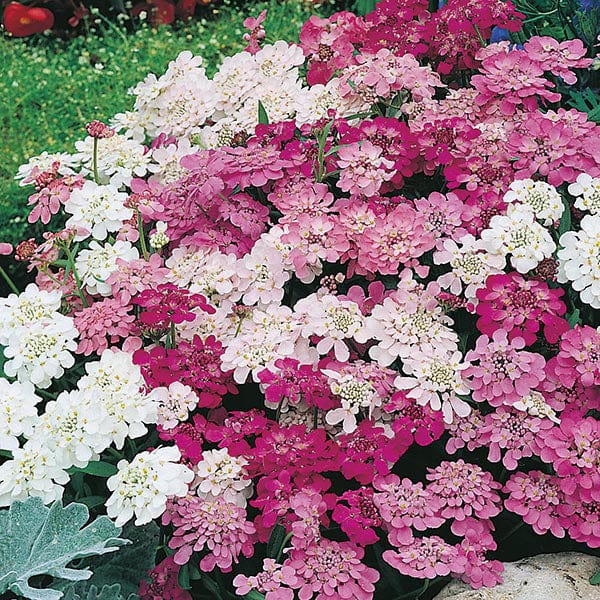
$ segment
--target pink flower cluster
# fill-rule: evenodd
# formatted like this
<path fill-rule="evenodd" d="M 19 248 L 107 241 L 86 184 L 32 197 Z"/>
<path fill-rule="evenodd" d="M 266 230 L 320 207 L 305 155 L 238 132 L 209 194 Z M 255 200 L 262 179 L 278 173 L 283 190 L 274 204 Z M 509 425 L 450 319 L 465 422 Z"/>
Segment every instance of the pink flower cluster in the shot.
<path fill-rule="evenodd" d="M 534 36 L 519 48 L 507 42 L 487 43 L 494 27 L 517 31 L 523 18 L 509 1 L 450 0 L 432 14 L 427 0 L 383 0 L 365 18 L 343 11 L 326 19 L 313 17 L 303 26 L 299 44 L 266 44 L 265 15 L 245 21 L 247 50 L 225 60 L 211 79 L 198 58 L 184 51 L 160 77 L 151 75 L 134 88 L 135 108 L 109 125 L 92 121 L 76 155 L 42 155 L 21 168 L 19 178 L 32 185 L 30 222 L 70 216 L 74 226 L 17 244 L 14 257 L 36 272 L 36 285 L 0 301 L 0 343 L 17 386 L 50 381 L 35 417 L 49 430 L 51 420 L 43 411 L 71 388 L 83 397 L 102 396 L 101 424 L 81 428 L 87 454 L 101 461 L 121 451 L 134 492 L 120 490 L 124 517 L 146 501 L 162 519 L 162 560 L 140 586 L 141 599 L 191 600 L 205 581 L 227 595 L 264 595 L 265 600 L 375 600 L 390 588 L 380 570 L 406 581 L 451 576 L 478 588 L 501 582 L 502 565 L 491 558 L 502 538 L 506 513 L 545 533 L 600 548 L 600 290 L 600 126 L 575 109 L 563 107 L 562 86 L 575 83 L 591 63 L 581 43 Z M 135 465 L 126 436 L 138 438 L 137 448 L 169 445 L 191 483 L 158 490 Z M 0 488 L 13 490 L 8 474 L 15 460 L 0 458 Z M 120 446 L 95 452 L 103 431 L 114 431 Z M 25 425 L 9 436 L 11 447 L 28 437 Z M 176 583 L 191 574 L 189 593 Z M 20 399 L 5 414 L 26 410 Z M 120 351 L 109 372 L 102 365 Z"/>

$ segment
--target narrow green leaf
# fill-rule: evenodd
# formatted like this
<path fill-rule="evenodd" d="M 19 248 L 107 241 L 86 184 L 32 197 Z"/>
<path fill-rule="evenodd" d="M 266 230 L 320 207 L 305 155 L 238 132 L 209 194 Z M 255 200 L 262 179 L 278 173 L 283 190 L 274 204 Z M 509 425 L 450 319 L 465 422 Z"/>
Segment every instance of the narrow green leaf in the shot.
<path fill-rule="evenodd" d="M 593 575 L 590 579 L 590 584 L 595 586 L 600 585 L 600 571 L 599 571 Z"/>
<path fill-rule="evenodd" d="M 580 309 L 576 309 L 568 316 L 567 320 L 569 324 L 570 328 L 574 328 L 576 324 L 580 323 L 579 322 L 580 314 Z"/>
<path fill-rule="evenodd" d="M 269 118 L 264 106 L 260 100 L 258 102 L 258 120 L 260 124 L 268 125 L 269 123 Z"/>
<path fill-rule="evenodd" d="M 70 474 L 77 473 L 77 472 L 84 473 L 95 476 L 107 478 L 117 473 L 117 467 L 109 463 L 101 461 L 93 461 L 84 467 L 72 467 L 66 471 Z"/>
<path fill-rule="evenodd" d="M 220 600 L 224 600 L 219 586 L 212 578 L 205 574 L 204 574 L 202 578 L 202 583 L 209 592 L 213 595 L 215 599 Z"/>
<path fill-rule="evenodd" d="M 267 546 L 267 551 L 266 553 L 268 558 L 277 558 L 286 535 L 286 528 L 279 524 L 276 524 L 270 536 Z"/>
<path fill-rule="evenodd" d="M 559 225 L 558 230 L 559 236 L 571 229 L 571 210 L 570 203 L 563 197 L 564 210 Z"/>
<path fill-rule="evenodd" d="M 248 600 L 264 600 L 265 596 L 261 593 L 255 590 L 252 590 L 246 594 L 245 597 Z"/>
<path fill-rule="evenodd" d="M 181 566 L 178 575 L 178 584 L 182 589 L 187 590 L 191 589 L 191 586 L 189 572 L 189 564 L 185 564 Z"/>

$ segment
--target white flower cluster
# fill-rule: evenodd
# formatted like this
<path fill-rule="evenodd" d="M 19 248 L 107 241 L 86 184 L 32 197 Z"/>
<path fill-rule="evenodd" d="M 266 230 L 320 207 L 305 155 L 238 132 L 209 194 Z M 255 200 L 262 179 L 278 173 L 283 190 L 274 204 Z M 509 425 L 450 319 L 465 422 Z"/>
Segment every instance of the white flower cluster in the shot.
<path fill-rule="evenodd" d="M 510 184 L 509 190 L 504 196 L 504 201 L 508 203 L 520 203 L 530 207 L 538 220 L 540 220 L 545 227 L 550 226 L 559 221 L 564 211 L 564 205 L 561 196 L 553 186 L 543 181 L 534 181 L 529 179 L 515 181 Z"/>
<path fill-rule="evenodd" d="M 158 404 L 152 396 L 145 393 L 144 384 L 139 367 L 133 364 L 131 356 L 125 352 L 106 350 L 99 361 L 86 363 L 86 374 L 79 380 L 76 390 L 61 392 L 55 400 L 47 402 L 44 413 L 38 416 L 36 405 L 42 400 L 35 395 L 33 386 L 29 383 L 10 383 L 0 378 L 0 448 L 10 449 L 14 456 L 0 467 L 0 506 L 24 499 L 30 495 L 40 496 L 46 504 L 62 496 L 62 487 L 68 480 L 65 470 L 73 466 L 84 467 L 112 445 L 119 449 L 123 447 L 126 438 L 137 438 L 147 433 L 147 424 L 156 423 Z M 23 447 L 19 448 L 18 435 L 27 439 Z"/>
<path fill-rule="evenodd" d="M 568 186 L 568 191 L 571 195 L 576 196 L 575 207 L 581 210 L 590 212 L 591 214 L 596 215 L 600 213 L 600 178 L 593 178 L 586 173 L 582 173 L 577 177 L 576 181 Z"/>
<path fill-rule="evenodd" d="M 510 264 L 520 273 L 525 274 L 532 270 L 543 260 L 551 257 L 556 249 L 556 245 L 548 231 L 537 222 L 533 208 L 526 204 L 509 204 L 506 215 L 495 215 L 490 221 L 489 228 L 482 231 L 481 236 L 485 250 L 491 254 L 503 257 L 505 260 L 510 254 Z"/>
<path fill-rule="evenodd" d="M 5 346 L 4 355 L 8 359 L 4 366 L 4 372 L 11 377 L 16 377 L 21 382 L 30 382 L 40 388 L 50 387 L 52 379 L 62 377 L 65 368 L 71 367 L 75 363 L 72 353 L 77 347 L 75 339 L 79 334 L 74 325 L 73 319 L 58 312 L 61 305 L 61 293 L 40 290 L 35 284 L 29 284 L 21 295 L 12 294 L 5 298 L 0 298 L 0 345 Z"/>
<path fill-rule="evenodd" d="M 120 191 L 115 184 L 99 185 L 92 181 L 86 181 L 82 187 L 73 191 L 65 204 L 65 212 L 73 215 L 66 221 L 66 226 L 76 230 L 75 241 L 86 239 L 90 235 L 97 240 L 104 240 L 110 232 L 116 232 L 122 227 L 123 223 L 133 216 L 133 209 L 126 207 L 125 202 L 129 196 L 125 193 Z"/>
<path fill-rule="evenodd" d="M 196 476 L 191 486 L 197 489 L 197 495 L 204 498 L 230 502 L 244 508 L 248 499 L 252 494 L 252 483 L 244 468 L 246 461 L 240 457 L 232 457 L 228 452 L 227 448 L 203 451 L 202 459 L 195 468 Z"/>
<path fill-rule="evenodd" d="M 156 449 L 150 452 L 146 451 L 137 454 L 131 462 L 123 460 L 117 464 L 118 472 L 107 480 L 108 489 L 113 492 L 106 503 L 108 517 L 114 518 L 117 526 L 123 525 L 135 515 L 135 526 L 141 526 L 160 516 L 165 510 L 168 497 L 182 497 L 188 493 L 188 484 L 194 479 L 194 474 L 187 466 L 177 463 L 181 457 L 178 447 L 166 447 Z"/>
<path fill-rule="evenodd" d="M 568 231 L 561 236 L 559 241 L 561 248 L 558 252 L 559 265 L 558 280 L 561 283 L 571 282 L 573 289 L 579 292 L 582 301 L 596 309 L 600 308 L 600 215 L 586 215 L 581 222 L 579 231 Z"/>

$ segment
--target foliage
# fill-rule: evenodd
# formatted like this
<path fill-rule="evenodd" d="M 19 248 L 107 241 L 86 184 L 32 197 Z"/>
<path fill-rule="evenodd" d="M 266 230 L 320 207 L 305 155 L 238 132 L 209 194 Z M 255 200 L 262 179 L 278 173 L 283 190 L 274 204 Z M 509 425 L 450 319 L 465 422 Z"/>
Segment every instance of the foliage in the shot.
<path fill-rule="evenodd" d="M 87 506 L 73 503 L 65 507 L 58 501 L 46 508 L 40 498 L 30 497 L 26 501 L 14 503 L 9 509 L 0 512 L 0 594 L 8 590 L 34 600 L 56 600 L 64 594 L 56 590 L 30 587 L 29 578 L 44 575 L 75 581 L 89 578 L 93 573 L 85 569 L 66 568 L 68 564 L 77 559 L 113 552 L 128 541 L 118 537 L 122 529 L 116 527 L 106 516 L 100 516 L 86 526 L 89 516 Z"/>

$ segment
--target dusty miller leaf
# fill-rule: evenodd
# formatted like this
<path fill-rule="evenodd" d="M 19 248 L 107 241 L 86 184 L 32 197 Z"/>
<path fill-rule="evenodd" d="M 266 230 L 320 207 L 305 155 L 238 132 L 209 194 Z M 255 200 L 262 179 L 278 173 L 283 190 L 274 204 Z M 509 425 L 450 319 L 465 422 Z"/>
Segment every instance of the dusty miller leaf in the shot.
<path fill-rule="evenodd" d="M 159 544 L 159 528 L 153 521 L 139 528 L 130 523 L 125 526 L 122 534 L 124 538 L 130 540 L 131 544 L 121 549 L 116 553 L 93 558 L 86 565 L 94 572 L 90 580 L 60 586 L 66 592 L 69 588 L 84 600 L 93 586 L 99 589 L 110 587 L 117 583 L 120 585 L 120 595 L 124 598 L 131 594 L 136 594 L 141 580 L 147 576 L 147 572 L 155 566 L 156 549 Z"/>
<path fill-rule="evenodd" d="M 90 516 L 86 505 L 73 503 L 63 508 L 60 500 L 46 508 L 40 498 L 32 497 L 23 502 L 16 502 L 9 509 L 0 511 L 0 595 L 8 590 L 32 600 L 57 600 L 63 596 L 62 592 L 52 589 L 42 589 L 30 587 L 28 580 L 37 575 L 50 575 L 54 577 L 74 581 L 88 579 L 92 573 L 84 569 L 66 568 L 72 560 L 114 551 L 128 541 L 118 538 L 121 531 L 108 517 L 102 516 L 85 526 Z"/>
<path fill-rule="evenodd" d="M 121 592 L 121 587 L 118 583 L 110 586 L 106 585 L 100 589 L 93 585 L 82 596 L 76 593 L 73 588 L 69 588 L 65 593 L 63 600 L 138 600 L 139 597 L 135 594 L 132 594 L 126 599 Z"/>

